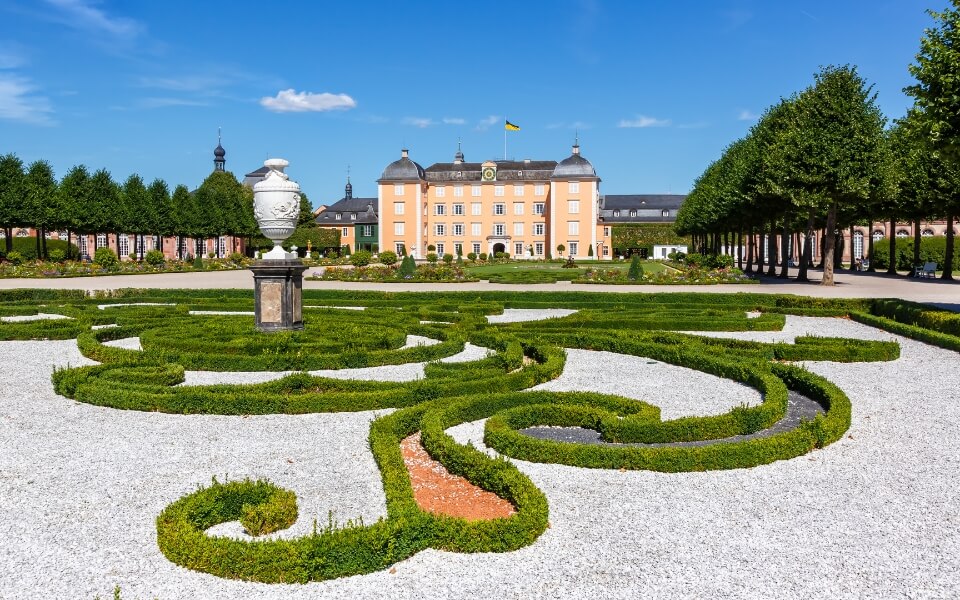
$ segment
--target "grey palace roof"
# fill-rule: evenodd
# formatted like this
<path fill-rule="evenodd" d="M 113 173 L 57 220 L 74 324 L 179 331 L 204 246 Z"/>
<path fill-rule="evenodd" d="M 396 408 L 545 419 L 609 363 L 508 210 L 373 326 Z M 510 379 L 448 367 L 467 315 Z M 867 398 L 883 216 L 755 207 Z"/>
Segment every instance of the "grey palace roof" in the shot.
<path fill-rule="evenodd" d="M 353 198 L 344 198 L 329 206 L 316 217 L 315 222 L 321 225 L 338 225 L 345 226 L 349 224 L 366 224 L 377 223 L 376 209 L 378 198 Z M 341 217 L 338 221 L 335 215 L 339 213 Z M 352 214 L 356 215 L 355 219 L 350 218 Z"/>
<path fill-rule="evenodd" d="M 424 179 L 424 169 L 417 163 L 408 158 L 408 151 L 404 148 L 400 159 L 389 164 L 384 170 L 380 179 L 381 181 L 400 180 L 420 180 Z"/>
<path fill-rule="evenodd" d="M 661 195 L 606 195 L 602 197 L 598 213 L 598 220 L 607 223 L 675 222 L 678 210 L 687 196 L 673 194 Z"/>
<path fill-rule="evenodd" d="M 497 172 L 497 181 L 546 181 L 550 179 L 556 165 L 556 161 L 535 161 L 531 160 L 513 161 L 495 161 Z M 432 182 L 459 181 L 481 181 L 482 163 L 465 162 L 459 163 L 455 161 L 451 163 L 436 163 L 425 169 L 425 179 Z"/>
<path fill-rule="evenodd" d="M 578 177 L 596 177 L 595 170 L 590 162 L 578 153 L 575 153 L 558 163 L 553 173 L 553 177 L 559 178 Z"/>

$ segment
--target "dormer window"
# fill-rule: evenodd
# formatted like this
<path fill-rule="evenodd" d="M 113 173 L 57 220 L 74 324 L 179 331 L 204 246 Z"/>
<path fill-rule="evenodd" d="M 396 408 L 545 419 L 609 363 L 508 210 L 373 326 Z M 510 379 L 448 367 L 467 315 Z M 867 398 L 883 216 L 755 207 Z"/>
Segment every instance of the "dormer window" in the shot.
<path fill-rule="evenodd" d="M 637 216 L 637 212 L 634 208 L 633 210 L 630 210 L 630 217 L 635 217 Z"/>
<path fill-rule="evenodd" d="M 619 217 L 620 215 L 620 211 L 618 210 L 614 210 L 613 212 L 613 216 L 615 217 Z"/>
<path fill-rule="evenodd" d="M 356 220 L 357 216 L 357 213 L 351 213 L 351 220 Z"/>
<path fill-rule="evenodd" d="M 341 220 L 342 216 L 341 213 L 335 213 L 335 220 Z"/>
<path fill-rule="evenodd" d="M 665 217 L 669 217 L 670 215 L 670 211 L 665 209 L 665 210 L 662 211 L 662 216 Z"/>

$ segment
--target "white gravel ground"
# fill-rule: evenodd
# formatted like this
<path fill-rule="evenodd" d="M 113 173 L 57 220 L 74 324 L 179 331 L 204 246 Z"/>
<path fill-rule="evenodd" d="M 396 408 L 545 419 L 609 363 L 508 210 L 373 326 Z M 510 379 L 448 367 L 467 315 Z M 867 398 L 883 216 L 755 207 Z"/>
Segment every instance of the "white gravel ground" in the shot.
<path fill-rule="evenodd" d="M 141 351 L 143 349 L 141 343 L 139 336 L 134 337 L 124 338 L 102 342 L 102 345 L 112 347 L 124 349 Z"/>
<path fill-rule="evenodd" d="M 488 315 L 487 319 L 489 323 L 507 323 L 543 320 L 568 316 L 579 311 L 568 309 L 504 309 L 502 315 Z"/>
<path fill-rule="evenodd" d="M 70 319 L 73 317 L 52 313 L 41 313 L 43 312 L 32 315 L 13 315 L 0 317 L 0 321 L 5 322 L 26 322 L 42 320 L 49 320 Z"/>
<path fill-rule="evenodd" d="M 109 598 L 119 584 L 125 599 L 330 598 L 826 598 L 954 598 L 960 586 L 960 361 L 956 354 L 902 338 L 903 358 L 890 363 L 852 364 L 812 363 L 809 368 L 830 378 L 850 395 L 854 408 L 850 435 L 825 449 L 797 459 L 740 471 L 677 474 L 592 470 L 514 461 L 549 498 L 551 527 L 530 547 L 504 554 L 459 554 L 428 550 L 379 573 L 305 585 L 265 585 L 226 580 L 182 569 L 167 561 L 156 549 L 154 519 L 166 505 L 216 476 L 265 477 L 296 492 L 303 508 L 294 531 L 308 531 L 314 515 L 324 522 L 330 509 L 340 521 L 361 515 L 369 522 L 384 512 L 380 480 L 367 447 L 367 428 L 373 413 L 248 417 L 185 416 L 119 411 L 71 402 L 53 394 L 49 377 L 53 364 L 88 364 L 72 341 L 0 342 L 0 368 L 0 598 Z M 787 326 L 796 332 L 888 339 L 888 334 L 842 320 L 789 317 Z M 598 382 L 617 378 L 624 390 L 638 389 L 636 373 L 629 370 L 598 373 Z M 703 384 L 686 386 L 690 394 L 703 393 Z"/>

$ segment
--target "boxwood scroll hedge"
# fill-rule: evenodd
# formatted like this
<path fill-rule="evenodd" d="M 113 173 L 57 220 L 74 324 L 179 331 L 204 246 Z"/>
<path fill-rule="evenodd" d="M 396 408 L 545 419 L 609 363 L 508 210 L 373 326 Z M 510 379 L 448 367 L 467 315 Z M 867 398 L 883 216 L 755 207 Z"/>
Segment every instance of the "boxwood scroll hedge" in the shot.
<path fill-rule="evenodd" d="M 949 346 L 956 337 L 950 316 L 931 316 L 929 307 L 864 300 L 822 300 L 746 294 L 729 295 L 523 294 L 384 294 L 349 292 L 306 292 L 304 333 L 258 334 L 249 315 L 190 315 L 191 310 L 250 311 L 253 305 L 248 292 L 218 291 L 165 292 L 141 290 L 93 300 L 72 295 L 0 295 L 0 317 L 56 312 L 69 320 L 0 323 L 0 339 L 29 339 L 77 336 L 80 351 L 102 364 L 56 371 L 52 379 L 57 392 L 81 402 L 127 410 L 234 415 L 398 409 L 371 422 L 369 444 L 383 480 L 388 515 L 375 523 L 330 524 L 300 539 L 241 540 L 210 536 L 205 530 L 219 523 L 239 520 L 252 535 L 288 528 L 298 517 L 295 494 L 266 481 L 215 481 L 169 505 L 157 518 L 157 543 L 165 556 L 180 566 L 224 577 L 272 583 L 320 580 L 378 571 L 427 547 L 458 552 L 510 551 L 534 542 L 548 525 L 548 499 L 515 465 L 454 441 L 445 431 L 455 425 L 486 418 L 485 443 L 512 458 L 593 468 L 645 469 L 667 472 L 743 468 L 796 457 L 839 439 L 850 426 L 850 400 L 832 383 L 788 363 L 801 360 L 854 361 L 896 360 L 898 343 L 826 338 L 798 338 L 794 344 L 772 344 L 706 337 L 674 331 L 779 330 L 786 314 L 847 315 L 890 329 L 909 328 Z M 739 381 L 758 390 L 764 399 L 757 406 L 740 406 L 723 415 L 662 420 L 654 397 L 645 402 L 593 393 L 554 393 L 528 390 L 561 374 L 565 358 L 563 348 L 602 350 L 645 357 Z M 509 501 L 517 510 L 511 517 L 473 521 L 429 513 L 417 506 L 399 442 L 417 431 L 427 452 L 450 471 Z M 425 378 L 403 383 L 341 380 L 312 376 L 306 370 L 391 364 L 423 360 Z M 185 370 L 295 370 L 277 381 L 252 385 L 181 386 Z M 825 412 L 793 429 L 745 441 L 719 441 L 768 429 L 785 415 L 788 389 L 820 402 Z M 579 426 L 597 430 L 609 444 L 583 445 L 536 439 L 519 431 L 531 425 Z M 509 308 L 577 308 L 572 316 L 544 321 L 491 325 L 485 318 Z M 487 358 L 465 363 L 443 363 L 436 360 L 459 352 L 467 342 L 493 350 Z M 104 346 L 104 341 L 139 336 L 143 351 Z M 437 345 L 403 348 L 408 334 L 438 339 Z M 680 446 L 669 443 L 707 440 L 707 445 Z"/>

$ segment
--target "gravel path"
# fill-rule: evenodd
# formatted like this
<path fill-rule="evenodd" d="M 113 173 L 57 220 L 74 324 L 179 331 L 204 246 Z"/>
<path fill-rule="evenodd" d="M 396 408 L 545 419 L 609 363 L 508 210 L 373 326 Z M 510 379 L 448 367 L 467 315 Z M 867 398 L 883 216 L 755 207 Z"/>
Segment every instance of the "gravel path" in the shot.
<path fill-rule="evenodd" d="M 367 447 L 367 428 L 373 413 L 249 417 L 185 416 L 110 410 L 65 400 L 52 392 L 49 377 L 53 364 L 88 365 L 73 341 L 0 342 L 0 372 L 0 576 L 0 598 L 109 598 L 117 583 L 130 599 L 483 598 L 583 597 L 614 598 L 734 597 L 769 598 L 955 597 L 960 585 L 960 365 L 956 354 L 901 338 L 902 358 L 889 363 L 810 363 L 808 368 L 831 379 L 849 394 L 854 406 L 850 435 L 825 449 L 796 459 L 743 470 L 678 474 L 592 470 L 514 461 L 549 498 L 551 527 L 530 547 L 504 554 L 460 554 L 428 550 L 396 565 L 395 571 L 303 585 L 265 585 L 226 580 L 185 570 L 167 561 L 155 548 L 154 518 L 168 504 L 216 477 L 265 477 L 298 493 L 302 516 L 292 532 L 309 530 L 314 515 L 323 523 L 330 509 L 340 521 L 360 516 L 371 521 L 384 512 L 381 482 Z M 888 334 L 843 320 L 788 318 L 788 328 L 871 339 L 890 339 Z M 624 390 L 636 386 L 634 373 L 619 374 Z M 685 387 L 692 396 L 703 391 L 701 383 Z"/>
<path fill-rule="evenodd" d="M 42 320 L 49 320 L 70 319 L 73 317 L 52 313 L 43 313 L 41 312 L 33 315 L 20 315 L 4 316 L 0 317 L 0 321 L 5 322 L 26 322 Z"/>
<path fill-rule="evenodd" d="M 565 309 L 504 309 L 502 314 L 498 315 L 488 315 L 487 319 L 489 323 L 510 323 L 517 322 L 534 321 L 565 317 L 578 312 L 577 310 Z"/>

